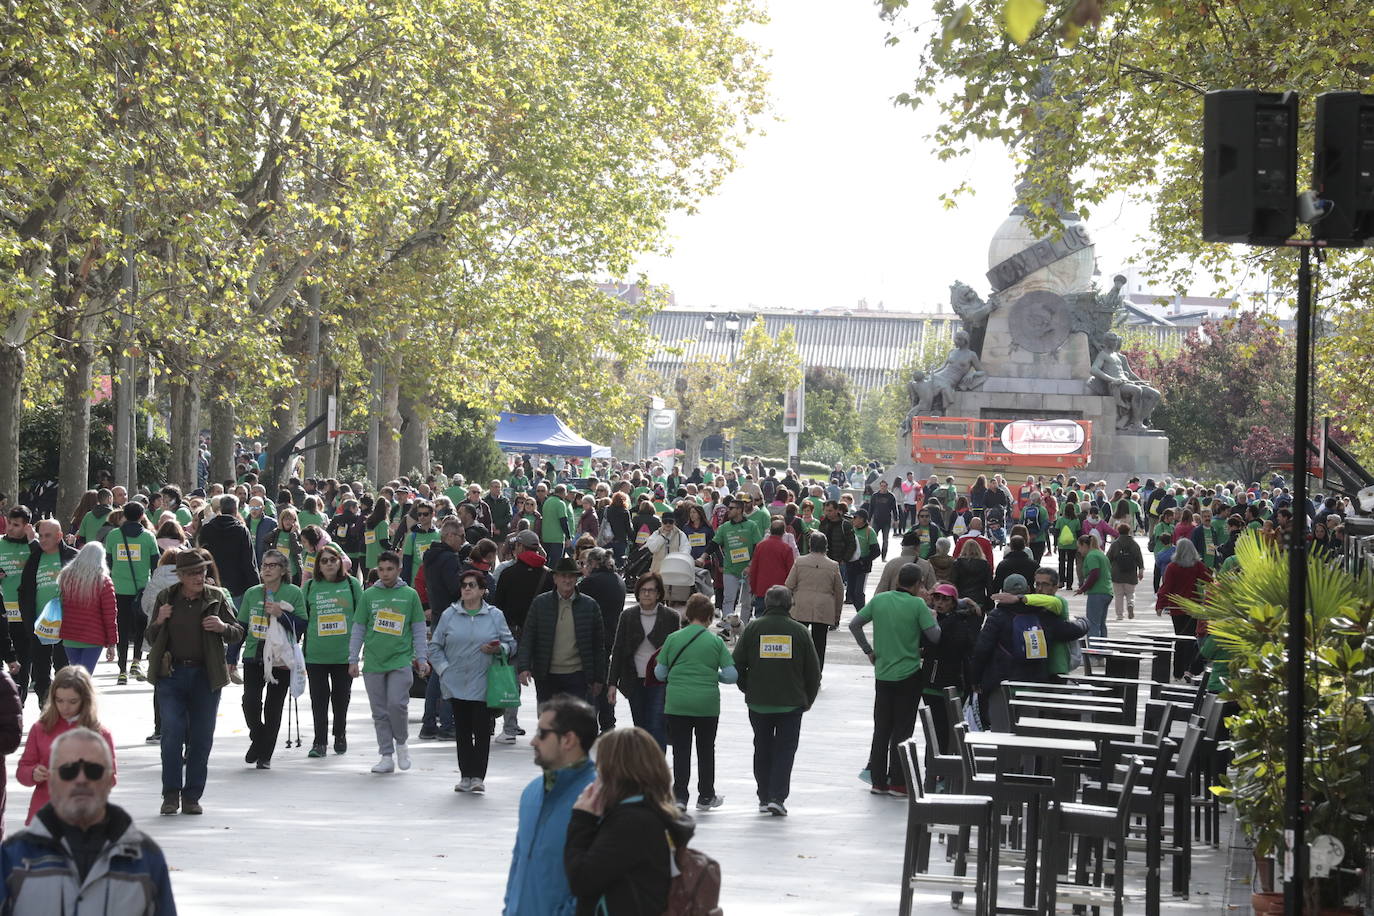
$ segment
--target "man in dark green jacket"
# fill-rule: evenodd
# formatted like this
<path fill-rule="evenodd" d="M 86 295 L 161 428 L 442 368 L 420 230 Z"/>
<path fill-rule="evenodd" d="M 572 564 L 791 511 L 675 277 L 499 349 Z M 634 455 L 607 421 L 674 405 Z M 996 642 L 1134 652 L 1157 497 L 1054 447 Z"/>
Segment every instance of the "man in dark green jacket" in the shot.
<path fill-rule="evenodd" d="M 555 589 L 536 596 L 531 603 L 519 641 L 516 663 L 521 683 L 526 686 L 533 680 L 540 703 L 559 693 L 568 693 L 593 704 L 605 685 L 607 660 L 604 626 L 600 608 L 595 600 L 576 591 L 579 570 L 571 556 L 560 558 L 552 571 Z"/>
<path fill-rule="evenodd" d="M 798 745 L 802 715 L 813 703 L 819 690 L 821 675 L 820 664 L 807 627 L 791 618 L 792 592 L 779 584 L 765 593 L 763 614 L 750 622 L 739 638 L 733 652 L 739 687 L 744 693 L 754 734 L 754 768 L 760 812 L 786 817 L 785 801 L 789 793 L 791 770 Z"/>

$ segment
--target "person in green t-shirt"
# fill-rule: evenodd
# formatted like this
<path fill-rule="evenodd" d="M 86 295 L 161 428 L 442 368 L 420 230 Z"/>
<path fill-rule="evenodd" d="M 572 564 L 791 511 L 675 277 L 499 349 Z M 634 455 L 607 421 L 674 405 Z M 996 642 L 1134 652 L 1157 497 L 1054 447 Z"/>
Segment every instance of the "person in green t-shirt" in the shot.
<path fill-rule="evenodd" d="M 346 753 L 346 718 L 351 697 L 352 681 L 348 668 L 350 631 L 363 591 L 357 580 L 344 573 L 341 551 L 335 544 L 322 546 L 317 556 L 318 572 L 302 589 L 307 621 L 304 633 L 304 651 L 314 724 L 314 738 L 308 756 L 314 758 L 325 757 L 326 737 L 330 734 L 329 715 L 333 711 L 334 750 L 339 754 Z"/>
<path fill-rule="evenodd" d="M 684 611 L 687 626 L 669 635 L 658 650 L 655 677 L 667 684 L 664 708 L 668 733 L 673 749 L 673 792 L 679 808 L 684 810 L 689 800 L 692 743 L 695 734 L 698 765 L 698 810 L 708 810 L 720 806 L 725 799 L 715 792 L 715 741 L 720 715 L 720 683 L 736 683 L 737 672 L 730 652 L 721 638 L 708 630 L 715 614 L 711 598 L 695 593 L 689 598 Z"/>
<path fill-rule="evenodd" d="M 1148 548 L 1151 553 L 1155 553 L 1162 549 L 1159 545 L 1159 536 L 1165 533 L 1173 534 L 1174 527 L 1174 509 L 1166 509 L 1160 514 L 1159 519 L 1151 531 L 1148 543 Z"/>
<path fill-rule="evenodd" d="M 379 556 L 377 583 L 363 592 L 361 603 L 353 618 L 348 654 L 349 674 L 357 678 L 361 670 L 369 700 L 381 757 L 371 772 L 380 774 L 409 769 L 411 762 L 407 744 L 409 691 L 413 680 L 412 667 L 423 677 L 429 673 L 427 658 L 427 633 L 423 609 L 417 592 L 400 581 L 400 558 L 390 551 Z"/>
<path fill-rule="evenodd" d="M 858 645 L 874 666 L 875 685 L 874 728 L 867 771 L 873 794 L 907 795 L 907 786 L 898 755 L 901 744 L 910 739 L 914 730 L 921 689 L 921 637 L 933 644 L 940 642 L 941 630 L 925 600 L 917 595 L 923 590 L 920 567 L 909 562 L 900 569 L 896 589 L 874 595 L 852 618 L 849 627 Z M 871 621 L 874 625 L 874 644 L 870 645 L 863 630 Z"/>
<path fill-rule="evenodd" d="M 1078 552 L 1082 559 L 1082 580 L 1075 594 L 1087 594 L 1087 607 L 1086 616 L 1090 626 L 1088 637 L 1107 638 L 1106 618 L 1113 594 L 1110 561 L 1105 553 L 1096 547 L 1092 535 L 1082 535 L 1078 542 Z"/>
<path fill-rule="evenodd" d="M 260 567 L 260 584 L 249 588 L 244 594 L 237 616 L 245 631 L 243 650 L 243 688 L 242 707 L 251 742 L 244 761 L 261 769 L 269 769 L 280 729 L 282 713 L 291 680 L 289 667 L 274 666 L 272 672 L 273 682 L 269 682 L 263 659 L 263 645 L 271 626 L 281 626 L 288 632 L 292 644 L 305 629 L 308 617 L 306 601 L 300 588 L 286 580 L 289 558 L 280 551 L 272 549 L 265 552 Z"/>
<path fill-rule="evenodd" d="M 144 527 L 145 510 L 142 504 L 131 500 L 123 507 L 124 524 L 106 534 L 105 547 L 115 589 L 118 612 L 118 685 L 127 684 L 129 673 L 127 667 L 129 648 L 133 647 L 133 677 L 142 680 L 140 665 L 146 616 L 135 598 L 147 584 L 160 553 L 153 533 Z"/>
<path fill-rule="evenodd" d="M 0 594 L 12 639 L 16 640 L 30 637 L 31 630 L 26 632 L 20 612 L 18 595 L 22 572 L 32 552 L 30 545 L 35 539 L 30 509 L 19 504 L 11 508 L 7 515 L 5 536 L 0 541 Z"/>
<path fill-rule="evenodd" d="M 360 578 L 365 576 L 365 571 L 375 568 L 380 554 L 391 547 L 388 539 L 390 530 L 389 524 L 390 504 L 386 498 L 378 498 L 374 504 L 371 512 L 364 522 L 364 551 L 363 570 L 359 570 Z"/>
<path fill-rule="evenodd" d="M 302 507 L 299 511 L 298 516 L 299 526 L 303 529 L 308 526 L 314 525 L 323 529 L 325 525 L 325 519 L 322 512 L 321 502 L 317 496 L 306 496 L 302 503 Z"/>
<path fill-rule="evenodd" d="M 1077 543 L 1081 530 L 1081 523 L 1078 517 L 1077 506 L 1073 501 L 1065 504 L 1061 515 L 1055 520 L 1052 531 L 1052 540 L 1058 552 L 1058 576 L 1065 586 L 1072 589 L 1077 558 Z"/>
<path fill-rule="evenodd" d="M 415 522 L 404 534 L 399 545 L 401 560 L 400 577 L 407 582 L 412 582 L 418 570 L 422 568 L 423 556 L 429 547 L 440 540 L 440 531 L 434 527 L 434 509 L 433 504 L 417 499 L 414 506 Z"/>
<path fill-rule="evenodd" d="M 539 534 L 551 569 L 569 548 L 573 536 L 574 524 L 571 510 L 567 502 L 568 491 L 566 485 L 558 484 L 540 507 L 541 522 Z"/>
<path fill-rule="evenodd" d="M 751 559 L 754 547 L 760 540 L 756 527 L 743 517 L 750 504 L 748 496 L 739 496 L 732 500 L 728 511 L 727 520 L 718 526 L 712 538 L 720 551 L 723 577 L 723 602 L 721 611 L 723 620 L 736 612 L 735 607 L 741 593 L 743 577 Z M 747 623 L 752 611 L 752 603 L 746 595 L 741 603 L 740 612 L 742 621 Z"/>
<path fill-rule="evenodd" d="M 113 495 L 109 489 L 103 488 L 97 491 L 97 503 L 83 518 L 78 528 L 76 546 L 81 546 L 90 541 L 95 540 L 100 529 L 104 524 L 106 518 L 112 510 Z"/>

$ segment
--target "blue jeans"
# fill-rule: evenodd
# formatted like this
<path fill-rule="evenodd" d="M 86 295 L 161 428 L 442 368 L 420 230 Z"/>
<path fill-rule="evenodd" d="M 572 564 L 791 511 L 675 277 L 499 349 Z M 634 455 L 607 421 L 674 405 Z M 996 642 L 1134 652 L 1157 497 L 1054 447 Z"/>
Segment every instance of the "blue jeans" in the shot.
<path fill-rule="evenodd" d="M 170 674 L 158 680 L 156 694 L 162 721 L 161 735 L 162 783 L 164 792 L 181 791 L 183 799 L 198 800 L 204 791 L 208 775 L 208 760 L 212 747 L 220 691 L 212 689 L 204 666 L 175 666 Z"/>
<path fill-rule="evenodd" d="M 438 728 L 449 730 L 454 730 L 454 715 L 452 705 L 442 699 L 440 678 L 432 672 L 427 679 L 422 718 L 421 731 L 428 731 Z"/>
<path fill-rule="evenodd" d="M 754 734 L 754 749 L 753 766 L 760 805 L 775 801 L 785 801 L 790 791 L 790 780 L 796 751 L 798 747 L 802 713 L 801 709 L 788 713 L 760 713 L 750 710 L 749 717 Z"/>
<path fill-rule="evenodd" d="M 845 586 L 846 600 L 858 610 L 862 609 L 866 602 L 865 589 L 867 575 L 862 561 L 851 561 L 843 565 L 843 578 Z"/>
<path fill-rule="evenodd" d="M 68 646 L 65 649 L 69 664 L 75 665 L 85 668 L 90 674 L 94 674 L 94 669 L 101 655 L 102 647 L 96 646 L 85 648 L 79 648 Z"/>
<path fill-rule="evenodd" d="M 1089 625 L 1088 638 L 1107 638 L 1107 615 L 1114 596 L 1110 594 L 1097 594 L 1087 593 L 1086 615 Z"/>
<path fill-rule="evenodd" d="M 562 542 L 556 543 L 543 542 L 542 545 L 545 551 L 547 559 L 547 568 L 552 569 L 562 557 L 564 553 L 564 546 Z"/>
<path fill-rule="evenodd" d="M 665 685 L 646 686 L 640 681 L 622 692 L 629 704 L 631 714 L 634 724 L 648 732 L 666 752 L 667 742 L 664 717 Z"/>

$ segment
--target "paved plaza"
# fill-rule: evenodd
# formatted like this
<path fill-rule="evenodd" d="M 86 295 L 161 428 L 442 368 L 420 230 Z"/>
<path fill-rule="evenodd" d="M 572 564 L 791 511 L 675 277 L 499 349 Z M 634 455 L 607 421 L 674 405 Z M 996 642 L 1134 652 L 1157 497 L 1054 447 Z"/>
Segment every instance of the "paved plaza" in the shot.
<path fill-rule="evenodd" d="M 120 778 L 112 797 L 160 842 L 171 864 L 179 910 L 184 913 L 297 913 L 366 914 L 401 908 L 443 913 L 499 914 L 515 829 L 517 795 L 537 773 L 526 737 L 514 746 L 493 745 L 486 797 L 454 793 L 458 775 L 453 743 L 412 740 L 415 764 L 411 771 L 382 777 L 368 772 L 377 755 L 365 692 L 356 684 L 350 713 L 348 754 L 307 760 L 310 736 L 307 701 L 302 747 L 278 748 L 269 772 L 242 763 L 248 740 L 240 707 L 240 689 L 231 685 L 223 693 L 203 817 L 160 817 L 159 748 L 142 743 L 152 723 L 152 687 L 143 683 L 115 686 L 115 666 L 102 663 L 96 670 L 104 720 L 116 739 Z M 843 627 L 832 636 L 821 695 L 804 719 L 787 819 L 757 814 L 751 771 L 752 740 L 741 693 L 726 685 L 716 757 L 725 806 L 698 816 L 695 844 L 722 862 L 724 910 L 736 914 L 875 914 L 896 912 L 907 802 L 871 795 L 855 775 L 865 766 L 871 734 L 872 672 Z M 1223 914 L 1232 854 L 1225 842 L 1231 831 L 1226 818 L 1221 849 L 1196 846 L 1193 896 L 1187 901 L 1165 898 L 1164 914 Z M 1171 632 L 1168 620 L 1155 618 L 1147 570 L 1136 619 L 1126 626 L 1140 632 Z M 11 757 L 6 830 L 21 827 L 30 791 L 14 782 Z M 928 893 L 916 896 L 919 913 L 951 912 L 947 895 Z M 1001 872 L 1002 903 L 1019 903 L 1014 867 Z M 1248 904 L 1247 874 L 1240 873 L 1232 897 Z M 522 725 L 534 723 L 533 697 L 521 709 Z M 418 730 L 421 701 L 411 701 L 413 730 Z M 36 716 L 32 698 L 25 710 L 26 728 Z M 628 708 L 620 703 L 622 722 L 629 724 Z M 1127 888 L 1144 889 L 1138 877 Z M 970 897 L 961 912 L 973 912 Z"/>

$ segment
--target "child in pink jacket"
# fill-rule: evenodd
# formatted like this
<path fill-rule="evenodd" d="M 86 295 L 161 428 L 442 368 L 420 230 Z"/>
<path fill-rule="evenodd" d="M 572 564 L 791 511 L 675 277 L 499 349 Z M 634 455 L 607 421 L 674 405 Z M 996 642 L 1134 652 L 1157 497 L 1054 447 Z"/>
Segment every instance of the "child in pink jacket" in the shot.
<path fill-rule="evenodd" d="M 99 724 L 96 706 L 95 689 L 89 673 L 81 666 L 69 665 L 56 673 L 52 681 L 47 701 L 39 719 L 31 728 L 17 768 L 17 780 L 23 785 L 35 787 L 25 823 L 29 824 L 39 810 L 47 804 L 50 798 L 48 765 L 52 744 L 59 735 L 76 727 L 85 727 L 99 732 L 109 745 L 112 763 L 115 752 L 111 733 Z"/>

